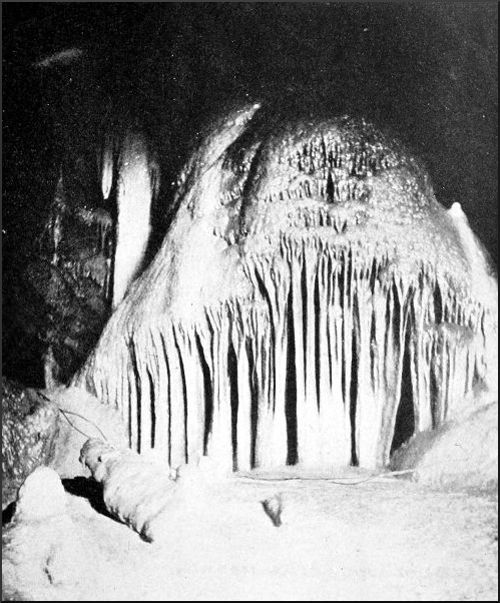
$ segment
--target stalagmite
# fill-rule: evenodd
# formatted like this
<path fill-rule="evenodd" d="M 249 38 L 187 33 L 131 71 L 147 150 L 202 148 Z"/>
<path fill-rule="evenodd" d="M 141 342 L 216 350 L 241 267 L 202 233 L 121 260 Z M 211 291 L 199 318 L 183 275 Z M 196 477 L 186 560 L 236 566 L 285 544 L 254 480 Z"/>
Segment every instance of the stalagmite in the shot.
<path fill-rule="evenodd" d="M 130 447 L 142 453 L 154 450 L 171 467 L 208 456 L 223 469 L 275 468 L 288 464 L 330 469 L 336 465 L 384 466 L 389 458 L 403 397 L 413 410 L 415 432 L 433 428 L 454 415 L 462 400 L 480 386 L 495 388 L 497 315 L 497 285 L 485 256 L 458 207 L 447 212 L 436 200 L 427 175 L 402 146 L 364 121 L 343 117 L 324 120 L 288 120 L 251 104 L 214 121 L 178 179 L 177 213 L 154 261 L 132 285 L 147 241 L 154 170 L 141 140 L 129 137 L 123 149 L 118 188 L 119 222 L 115 272 L 115 303 L 129 290 L 111 318 L 95 351 L 74 381 L 95 391 L 105 403 L 118 408 L 129 429 Z M 123 243 L 133 233 L 139 239 L 130 258 L 125 258 Z"/>
<path fill-rule="evenodd" d="M 470 267 L 473 280 L 472 287 L 481 298 L 488 299 L 493 303 L 498 296 L 498 284 L 486 251 L 471 229 L 466 216 L 459 203 L 454 203 L 448 211 L 455 225 Z M 489 360 L 485 380 L 491 391 L 498 392 L 498 331 L 497 312 L 488 309 L 485 314 L 484 321 L 485 350 Z"/>

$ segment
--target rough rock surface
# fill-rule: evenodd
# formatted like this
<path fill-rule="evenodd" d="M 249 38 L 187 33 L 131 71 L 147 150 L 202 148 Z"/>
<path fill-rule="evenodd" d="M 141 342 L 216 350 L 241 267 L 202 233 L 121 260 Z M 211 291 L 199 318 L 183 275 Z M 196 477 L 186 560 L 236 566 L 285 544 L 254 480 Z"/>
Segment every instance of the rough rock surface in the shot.
<path fill-rule="evenodd" d="M 50 466 L 63 478 L 71 478 L 88 474 L 85 468 L 78 460 L 79 452 L 85 441 L 92 436 L 106 437 L 109 441 L 118 446 L 126 447 L 128 443 L 125 429 L 116 411 L 102 404 L 87 392 L 76 388 L 60 388 L 38 391 L 22 388 L 3 379 L 2 409 L 3 413 L 2 436 L 2 508 L 14 501 L 18 487 L 35 468 L 42 465 Z"/>
<path fill-rule="evenodd" d="M 468 489 L 476 491 L 490 491 L 498 488 L 498 402 L 494 402 L 479 409 L 460 421 L 453 421 L 434 431 L 423 432 L 416 435 L 396 452 L 391 461 L 391 468 L 395 470 L 414 470 L 412 476 L 414 480 L 426 485 L 448 489 Z"/>
<path fill-rule="evenodd" d="M 55 457 L 56 443 L 59 430 L 59 414 L 56 404 L 44 399 L 33 390 L 26 390 L 2 378 L 2 508 L 14 500 L 17 490 L 26 477 L 37 467 L 52 462 Z"/>
<path fill-rule="evenodd" d="M 8 375 L 36 387 L 51 387 L 57 383 L 65 383 L 81 365 L 96 342 L 109 315 L 110 305 L 107 298 L 110 278 L 109 271 L 112 222 L 108 212 L 99 206 L 98 187 L 92 187 L 92 175 L 81 170 L 81 162 L 75 160 L 76 166 L 64 168 L 73 172 L 71 177 L 64 178 L 65 170 L 61 169 L 59 180 L 54 186 L 53 200 L 41 221 L 37 238 L 22 268 L 12 261 L 8 268 L 9 283 L 7 287 L 10 320 L 5 329 L 9 352 L 5 367 Z"/>

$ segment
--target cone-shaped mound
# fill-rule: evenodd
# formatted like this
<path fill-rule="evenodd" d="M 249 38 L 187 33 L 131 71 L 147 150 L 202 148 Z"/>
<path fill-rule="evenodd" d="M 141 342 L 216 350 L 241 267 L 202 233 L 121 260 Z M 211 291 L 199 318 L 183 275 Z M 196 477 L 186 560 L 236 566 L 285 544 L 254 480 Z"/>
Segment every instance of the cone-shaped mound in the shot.
<path fill-rule="evenodd" d="M 403 411 L 410 434 L 440 425 L 454 413 L 454 407 L 480 383 L 495 384 L 497 316 L 497 286 L 484 252 L 458 205 L 447 211 L 437 202 L 425 170 L 395 140 L 363 121 L 345 117 L 330 119 L 288 118 L 251 104 L 214 121 L 179 178 L 176 216 L 154 261 L 133 286 L 112 317 L 97 348 L 76 379 L 121 412 L 129 431 L 130 445 L 141 452 L 153 448 L 172 466 L 208 455 L 224 466 L 242 470 L 298 463 L 313 467 L 355 463 L 369 468 L 386 464 Z"/>

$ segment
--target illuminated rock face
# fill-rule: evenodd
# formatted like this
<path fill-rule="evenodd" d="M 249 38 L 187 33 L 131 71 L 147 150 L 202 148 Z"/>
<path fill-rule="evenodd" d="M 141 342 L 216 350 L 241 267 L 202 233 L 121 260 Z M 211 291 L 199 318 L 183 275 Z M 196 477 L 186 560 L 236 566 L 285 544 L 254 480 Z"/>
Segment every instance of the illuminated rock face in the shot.
<path fill-rule="evenodd" d="M 158 194 L 159 178 L 159 171 L 155 160 L 151 155 L 142 135 L 128 131 L 121 145 L 117 169 L 113 170 L 112 142 L 108 141 L 104 146 L 102 168 L 102 190 L 104 198 L 108 200 L 113 188 L 113 177 L 116 178 L 116 236 L 113 269 L 112 308 L 114 308 L 121 302 L 130 284 L 142 269 L 151 231 L 151 207 L 154 197 Z M 115 177 L 113 171 L 117 171 Z"/>
<path fill-rule="evenodd" d="M 152 449 L 172 467 L 207 455 L 224 467 L 242 470 L 291 464 L 320 467 L 352 463 L 367 467 L 383 466 L 389 458 L 402 391 L 409 392 L 415 432 L 435 427 L 453 415 L 455 406 L 482 384 L 496 388 L 497 286 L 483 251 L 458 204 L 447 212 L 436 200 L 427 175 L 399 144 L 363 121 L 343 117 L 327 119 L 283 119 L 254 104 L 235 111 L 215 122 L 179 177 L 176 216 L 154 261 L 135 283 L 110 320 L 95 351 L 74 381 L 90 389 L 106 404 L 118 408 L 129 430 L 130 447 L 142 452 Z"/>

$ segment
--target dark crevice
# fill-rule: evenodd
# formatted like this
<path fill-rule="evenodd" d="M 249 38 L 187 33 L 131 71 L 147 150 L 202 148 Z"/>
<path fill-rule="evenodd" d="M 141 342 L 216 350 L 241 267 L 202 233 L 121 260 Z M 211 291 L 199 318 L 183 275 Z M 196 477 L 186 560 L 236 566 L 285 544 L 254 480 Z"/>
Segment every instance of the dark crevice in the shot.
<path fill-rule="evenodd" d="M 262 278 L 257 270 L 254 271 L 259 291 L 261 295 L 265 300 L 268 307 L 270 318 L 272 315 L 272 306 L 268 290 Z"/>
<path fill-rule="evenodd" d="M 274 355 L 269 351 L 277 345 L 276 336 L 275 323 L 273 313 L 273 309 L 269 292 L 262 278 L 256 270 L 254 273 L 256 278 L 260 294 L 265 299 L 268 309 L 269 317 L 270 339 L 270 349 L 262 348 L 262 363 L 261 365 L 262 375 L 266 374 L 266 367 L 268 360 L 271 364 L 270 371 L 271 375 L 274 367 L 271 365 L 274 361 Z M 270 387 L 274 387 L 271 383 Z M 274 399 L 273 395 L 270 399 Z"/>
<path fill-rule="evenodd" d="M 399 336 L 402 326 L 401 322 L 402 320 L 402 309 L 401 302 L 399 298 L 399 294 L 396 286 L 393 282 L 392 289 L 392 300 L 393 306 L 392 310 L 393 322 L 393 337 L 394 339 L 392 343 L 399 344 Z M 388 302 L 390 305 L 391 300 L 389 295 L 388 298 Z M 388 307 L 388 312 L 390 309 Z"/>
<path fill-rule="evenodd" d="M 370 282 L 369 286 L 372 293 L 374 292 L 378 274 L 378 269 L 379 265 L 375 257 L 372 262 L 372 264 L 370 272 Z"/>
<path fill-rule="evenodd" d="M 237 431 L 238 409 L 239 404 L 238 397 L 238 374 L 236 353 L 232 344 L 228 348 L 228 373 L 230 388 L 231 421 L 232 460 L 234 472 L 238 469 L 237 446 Z"/>
<path fill-rule="evenodd" d="M 351 434 L 351 463 L 354 467 L 359 465 L 356 450 L 356 418 L 357 396 L 358 368 L 358 345 L 356 333 L 354 328 L 352 339 L 352 350 L 350 392 L 349 408 L 350 412 Z"/>
<path fill-rule="evenodd" d="M 328 373 L 328 380 L 330 388 L 333 386 L 333 376 L 331 368 L 334 362 L 333 358 L 333 354 L 335 354 L 334 349 L 336 349 L 336 345 L 335 341 L 336 335 L 334 326 L 330 324 L 330 321 L 327 321 L 326 340 L 326 347 L 328 355 L 328 364 L 329 368 Z"/>
<path fill-rule="evenodd" d="M 373 308 L 372 313 L 370 329 L 370 347 L 373 351 L 374 346 L 378 345 L 377 344 L 376 327 L 376 313 L 375 308 Z"/>
<path fill-rule="evenodd" d="M 335 197 L 334 192 L 334 184 L 331 171 L 329 171 L 328 174 L 326 185 L 326 195 L 327 203 L 332 204 L 333 204 L 335 199 L 333 198 Z"/>
<path fill-rule="evenodd" d="M 343 308 L 344 303 L 345 283 L 345 279 L 346 271 L 347 267 L 345 262 L 342 262 L 337 270 L 336 276 L 338 288 L 338 293 L 339 297 L 338 301 L 339 305 Z"/>
<path fill-rule="evenodd" d="M 441 289 L 437 282 L 434 291 L 434 305 L 435 323 L 439 325 L 443 320 L 443 303 Z"/>
<path fill-rule="evenodd" d="M 474 371 L 472 381 L 472 391 L 475 391 L 482 383 L 483 385 L 483 379 L 478 369 L 477 362 L 474 358 L 473 363 L 474 361 Z"/>
<path fill-rule="evenodd" d="M 439 362 L 439 358 L 436 357 L 437 355 L 434 349 L 432 355 L 432 360 L 430 374 L 430 401 L 431 407 L 432 429 L 436 428 L 438 424 L 437 410 L 438 406 L 439 391 L 439 387 L 438 382 L 436 376 L 436 362 Z"/>
<path fill-rule="evenodd" d="M 301 273 L 301 287 L 302 309 L 302 318 L 303 342 L 303 356 L 304 360 L 303 364 L 304 376 L 304 381 L 307 382 L 307 339 L 308 335 L 307 328 L 308 311 L 309 311 L 307 299 L 307 272 L 304 259 L 304 262 Z"/>
<path fill-rule="evenodd" d="M 10 503 L 2 510 L 2 527 L 5 526 L 11 522 L 15 513 L 16 506 L 16 502 L 14 501 Z"/>
<path fill-rule="evenodd" d="M 353 287 L 355 287 L 355 284 L 353 276 L 354 268 L 353 252 L 350 248 L 344 256 L 345 260 L 345 270 L 344 274 L 345 280 L 345 292 L 347 299 L 353 299 Z"/>
<path fill-rule="evenodd" d="M 131 339 L 128 346 L 130 351 L 131 363 L 133 371 L 137 394 L 136 423 L 137 421 L 137 452 L 140 453 L 141 451 L 142 440 L 141 423 L 141 383 L 138 368 L 136 352 L 134 343 L 132 339 Z"/>
<path fill-rule="evenodd" d="M 320 302 L 319 279 L 316 277 L 314 291 L 314 305 L 315 327 L 315 366 L 316 388 L 316 395 L 318 410 L 320 406 L 320 379 L 321 355 L 320 340 L 321 336 L 320 329 L 320 320 L 321 316 L 320 311 Z"/>
<path fill-rule="evenodd" d="M 338 302 L 341 309 L 343 319 L 341 326 L 341 334 L 343 341 L 343 346 L 345 350 L 345 344 L 347 340 L 345 317 L 346 315 L 344 289 L 345 291 L 345 275 L 346 267 L 343 263 L 337 273 L 337 279 L 339 287 L 339 298 Z M 344 360 L 341 364 L 341 382 L 343 399 L 348 403 L 347 398 L 347 368 L 344 355 Z"/>
<path fill-rule="evenodd" d="M 132 387 L 135 385 L 131 381 L 130 375 L 131 374 L 127 375 L 128 407 L 128 426 L 127 424 L 128 433 L 129 447 L 132 448 L 132 410 L 133 406 Z"/>
<path fill-rule="evenodd" d="M 74 496 L 75 496 L 87 499 L 94 510 L 100 514 L 117 521 L 110 513 L 106 507 L 103 498 L 103 484 L 95 481 L 94 479 L 82 476 L 75 476 L 77 477 L 63 479 L 61 480 L 65 491 Z"/>
<path fill-rule="evenodd" d="M 184 363 L 182 359 L 182 352 L 178 342 L 177 337 L 174 332 L 174 341 L 178 357 L 180 373 L 181 374 L 183 406 L 184 414 L 184 459 L 186 463 L 189 459 L 188 458 L 188 433 L 187 431 L 188 421 L 187 388 L 186 380 L 186 376 L 185 372 Z"/>
<path fill-rule="evenodd" d="M 292 288 L 290 287 L 288 303 L 287 322 L 287 360 L 286 373 L 285 396 L 285 410 L 287 430 L 287 465 L 295 465 L 298 461 L 297 424 L 297 400 L 295 354 L 295 339 L 293 315 L 293 295 Z"/>
<path fill-rule="evenodd" d="M 155 408 L 156 410 L 157 401 L 155 395 L 155 391 L 154 380 L 148 367 L 147 370 L 147 374 L 149 382 L 150 396 L 151 427 L 151 435 L 150 433 L 151 441 L 151 448 L 155 448 L 156 430 L 156 415 Z M 146 366 L 149 367 L 149 365 Z"/>
<path fill-rule="evenodd" d="M 394 431 L 390 453 L 394 452 L 414 434 L 415 428 L 415 419 L 411 371 L 410 342 L 411 336 L 410 329 L 407 329 L 405 347 L 403 358 L 401 389 L 400 399 L 397 411 Z"/>
<path fill-rule="evenodd" d="M 247 342 L 247 352 L 249 360 L 249 379 L 251 395 L 251 457 L 250 462 L 253 469 L 256 465 L 256 449 L 257 429 L 259 394 L 259 390 L 257 382 L 255 357 L 254 359 L 251 342 Z"/>
<path fill-rule="evenodd" d="M 211 430 L 211 426 L 213 414 L 213 393 L 212 382 L 210 373 L 210 369 L 206 361 L 201 342 L 197 333 L 196 336 L 196 345 L 200 361 L 200 365 L 203 377 L 204 395 L 204 402 L 205 406 L 204 419 L 203 450 L 203 454 L 206 455 L 209 435 Z"/>

